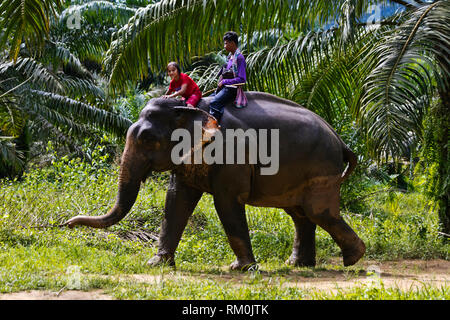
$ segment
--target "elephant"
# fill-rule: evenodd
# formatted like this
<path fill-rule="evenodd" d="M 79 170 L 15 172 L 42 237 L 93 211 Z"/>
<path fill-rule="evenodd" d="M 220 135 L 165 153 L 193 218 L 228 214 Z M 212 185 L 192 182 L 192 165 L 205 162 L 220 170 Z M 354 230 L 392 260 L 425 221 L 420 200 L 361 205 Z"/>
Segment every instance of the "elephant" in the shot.
<path fill-rule="evenodd" d="M 292 253 L 286 263 L 298 266 L 316 266 L 315 232 L 317 224 L 329 233 L 342 252 L 344 266 L 354 265 L 364 254 L 366 248 L 364 243 L 340 215 L 340 186 L 357 165 L 357 157 L 325 120 L 313 112 L 291 101 L 264 92 L 246 91 L 248 105 L 240 110 L 231 104 L 226 106 L 220 124 L 208 113 L 211 96 L 201 99 L 197 108 L 186 108 L 178 99 L 152 98 L 142 110 L 138 120 L 129 127 L 120 166 L 118 193 L 114 207 L 103 216 L 75 216 L 63 224 L 71 228 L 79 224 L 96 228 L 105 228 L 119 222 L 131 209 L 137 197 L 141 185 L 152 172 L 171 171 L 170 176 L 157 252 L 147 263 L 151 266 L 164 264 L 175 265 L 175 252 L 187 223 L 203 193 L 212 194 L 214 205 L 236 259 L 229 267 L 233 270 L 246 270 L 257 265 L 252 249 L 245 212 L 245 205 L 282 208 L 293 219 L 295 230 Z M 215 141 L 214 136 L 229 129 L 238 130 L 258 129 L 278 130 L 278 171 L 262 175 L 265 164 L 248 162 L 248 152 L 244 163 L 207 163 L 203 161 L 199 163 L 174 162 L 171 152 L 178 143 L 171 138 L 175 130 L 182 128 L 191 133 L 195 130 L 195 123 L 201 123 L 203 136 L 209 136 L 202 140 L 202 150 Z M 225 150 L 229 152 L 237 146 L 226 147 L 226 136 L 223 142 Z"/>

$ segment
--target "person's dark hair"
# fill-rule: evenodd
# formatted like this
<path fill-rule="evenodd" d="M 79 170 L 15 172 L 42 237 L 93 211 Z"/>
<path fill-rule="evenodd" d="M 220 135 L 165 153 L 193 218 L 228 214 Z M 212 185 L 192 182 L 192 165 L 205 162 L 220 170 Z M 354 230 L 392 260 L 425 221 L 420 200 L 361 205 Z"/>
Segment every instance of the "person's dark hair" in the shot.
<path fill-rule="evenodd" d="M 167 66 L 167 68 L 170 66 L 174 66 L 177 70 L 179 75 L 180 73 L 181 75 L 181 70 L 179 65 L 177 64 L 179 63 L 173 62 L 169 62 Z"/>
<path fill-rule="evenodd" d="M 235 42 L 236 45 L 238 45 L 238 36 L 236 32 L 232 31 L 227 31 L 223 37 L 223 41 L 231 41 Z"/>

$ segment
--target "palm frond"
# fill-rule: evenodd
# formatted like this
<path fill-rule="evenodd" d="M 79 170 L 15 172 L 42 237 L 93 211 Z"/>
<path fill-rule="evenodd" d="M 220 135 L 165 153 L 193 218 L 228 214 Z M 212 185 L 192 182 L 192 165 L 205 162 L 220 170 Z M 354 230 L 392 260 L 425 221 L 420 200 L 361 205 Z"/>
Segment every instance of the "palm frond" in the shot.
<path fill-rule="evenodd" d="M 104 61 L 106 72 L 110 75 L 109 80 L 111 91 L 125 90 L 128 81 L 141 79 L 147 75 L 149 70 L 161 69 L 169 60 L 176 60 L 183 64 L 191 61 L 191 57 L 217 51 L 221 48 L 221 37 L 226 30 L 238 30 L 245 43 L 241 46 L 250 52 L 254 36 L 260 34 L 258 46 L 262 47 L 266 44 L 273 45 L 274 37 L 269 33 L 275 30 L 277 40 L 281 33 L 289 38 L 296 37 L 301 33 L 305 34 L 332 22 L 341 14 L 343 4 L 351 2 L 358 18 L 370 5 L 377 4 L 384 5 L 387 0 L 375 0 L 367 1 L 359 0 L 313 1 L 300 0 L 296 1 L 248 0 L 212 1 L 202 0 L 163 0 L 137 11 L 135 15 L 117 32 L 113 34 L 113 39 Z"/>
<path fill-rule="evenodd" d="M 26 43 L 33 44 L 28 46 L 31 50 L 35 49 L 39 50 L 43 47 L 44 41 L 48 34 L 49 30 L 50 18 L 56 14 L 56 10 L 61 7 L 61 0 L 29 0 L 25 1 L 19 0 L 12 0 L 8 1 L 3 1 L 0 5 L 0 29 L 5 30 L 3 36 L 0 40 L 0 49 L 9 41 L 10 45 L 9 54 L 10 58 L 15 61 L 18 57 L 20 46 L 24 39 Z"/>
<path fill-rule="evenodd" d="M 63 141 L 68 140 L 68 136 L 78 137 L 78 138 L 87 136 L 91 133 L 88 126 L 82 123 L 77 119 L 73 118 L 63 110 L 52 108 L 52 106 L 46 105 L 39 103 L 30 103 L 24 108 L 33 120 L 33 121 L 38 118 L 43 119 L 52 126 L 41 127 L 40 130 L 45 131 L 45 128 L 51 128 L 55 132 L 48 130 L 44 134 L 48 136 L 55 136 L 59 140 Z M 60 139 L 62 135 L 64 135 L 64 139 Z"/>
<path fill-rule="evenodd" d="M 261 32 L 274 29 L 285 30 L 308 30 L 326 21 L 336 5 L 334 1 L 321 1 L 310 3 L 304 0 L 298 1 L 273 1 L 269 0 L 261 1 L 247 0 L 213 1 L 194 0 L 190 1 L 176 0 L 162 0 L 143 9 L 139 9 L 126 25 L 113 35 L 113 40 L 104 62 L 106 70 L 111 74 L 109 80 L 112 90 L 122 90 L 127 80 L 142 78 L 148 74 L 149 64 L 152 69 L 161 69 L 169 60 L 178 60 L 182 65 L 192 57 L 221 49 L 221 37 L 226 30 L 239 30 L 249 44 L 255 31 Z M 130 65 L 129 61 L 135 62 Z"/>
<path fill-rule="evenodd" d="M 66 74 L 60 74 L 60 81 L 64 88 L 66 95 L 74 99 L 82 100 L 89 104 L 99 105 L 103 105 L 105 101 L 105 93 L 103 89 L 93 81 L 65 75 Z"/>
<path fill-rule="evenodd" d="M 100 109 L 94 107 L 85 103 L 60 95 L 48 92 L 37 90 L 30 90 L 31 95 L 38 99 L 49 108 L 57 111 L 62 114 L 76 116 L 77 120 L 87 124 L 91 126 L 117 134 L 124 135 L 131 123 L 129 120 L 110 112 Z"/>
<path fill-rule="evenodd" d="M 137 9 L 118 2 L 102 1 L 90 1 L 77 4 L 73 4 L 60 13 L 58 22 L 52 25 L 51 33 L 58 42 L 66 44 L 68 49 L 83 61 L 86 60 L 93 61 L 100 66 L 103 54 L 109 47 L 112 33 L 117 31 L 123 25 L 134 15 Z"/>
<path fill-rule="evenodd" d="M 207 66 L 202 65 L 198 66 L 194 65 L 194 69 L 189 73 L 190 77 L 194 79 L 198 85 L 202 92 L 210 92 L 217 87 L 217 75 L 222 67 L 223 63 L 214 62 Z"/>
<path fill-rule="evenodd" d="M 335 38 L 333 30 L 323 31 L 319 30 L 314 32 L 312 31 L 303 36 L 292 39 L 288 41 L 281 39 L 275 46 L 266 48 L 249 54 L 247 58 L 249 84 L 256 89 L 262 91 L 268 91 L 278 95 L 290 98 L 294 89 L 306 73 L 318 63 L 329 56 L 334 45 Z"/>
<path fill-rule="evenodd" d="M 450 25 L 450 3 L 446 1 L 438 1 L 432 4 L 424 5 L 412 12 L 404 23 L 373 50 L 371 59 L 375 59 L 378 63 L 366 80 L 365 93 L 362 99 L 360 116 L 363 124 L 366 128 L 371 147 L 378 159 L 386 159 L 390 156 L 398 158 L 408 147 L 409 136 L 414 135 L 420 137 L 423 116 L 433 94 L 434 83 L 432 79 L 448 78 L 450 70 L 446 70 L 435 63 L 435 57 L 449 65 Z"/>
<path fill-rule="evenodd" d="M 63 92 L 63 87 L 56 75 L 54 74 L 38 61 L 30 57 L 18 57 L 16 62 L 10 61 L 6 61 L 0 62 L 0 77 L 5 78 L 12 76 L 17 80 L 10 83 L 17 85 L 20 79 L 29 79 L 30 82 L 48 90 L 59 92 Z"/>
<path fill-rule="evenodd" d="M 56 142 L 66 146 L 70 149 L 75 151 L 78 155 L 83 155 L 83 150 L 79 147 L 79 143 L 76 140 L 72 138 L 72 132 L 70 132 L 70 135 L 61 130 L 59 124 L 54 124 L 50 122 L 47 118 L 38 113 L 34 113 L 30 111 L 32 115 L 33 119 L 30 125 L 30 129 L 35 137 L 42 141 L 50 139 Z M 82 132 L 90 132 L 87 127 L 83 127 Z"/>
<path fill-rule="evenodd" d="M 65 43 L 48 41 L 46 43 L 46 49 L 40 60 L 43 63 L 48 64 L 53 66 L 53 70 L 58 70 L 60 66 L 63 66 L 65 73 L 75 76 L 79 78 L 87 79 L 92 80 L 93 78 L 92 74 L 83 66 L 77 56 L 72 53 Z"/>
<path fill-rule="evenodd" d="M 15 173 L 20 172 L 24 164 L 23 159 L 23 154 L 21 151 L 17 150 L 15 144 L 11 141 L 13 141 L 14 137 L 0 136 L 0 175 L 13 176 Z"/>
<path fill-rule="evenodd" d="M 136 12 L 137 9 L 128 6 L 122 3 L 111 2 L 107 1 L 90 1 L 85 3 L 72 5 L 61 12 L 59 19 L 59 24 L 65 25 L 67 26 L 69 18 L 80 17 L 80 26 L 85 23 L 90 24 L 97 24 L 100 22 L 106 24 L 110 23 L 122 25 L 126 23 Z"/>
<path fill-rule="evenodd" d="M 335 127 L 337 126 L 336 121 L 344 118 L 343 114 L 348 112 L 349 100 L 351 100 L 356 86 L 349 70 L 350 68 L 348 62 L 352 60 L 346 55 L 329 60 L 325 60 L 317 65 L 317 67 L 302 78 L 297 87 L 292 93 L 292 99 L 307 108 L 314 111 L 320 115 L 328 122 Z"/>
<path fill-rule="evenodd" d="M 6 96 L 0 99 L 0 133 L 15 137 L 19 136 L 25 123 L 25 118 L 22 113 L 20 109 L 16 104 L 16 98 L 10 96 L 8 97 Z"/>

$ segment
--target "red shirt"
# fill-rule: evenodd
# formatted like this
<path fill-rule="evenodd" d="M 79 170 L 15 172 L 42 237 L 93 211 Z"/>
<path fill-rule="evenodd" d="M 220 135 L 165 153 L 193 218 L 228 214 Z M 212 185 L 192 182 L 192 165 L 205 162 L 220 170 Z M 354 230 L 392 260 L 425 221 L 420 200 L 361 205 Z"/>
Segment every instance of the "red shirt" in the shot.
<path fill-rule="evenodd" d="M 181 72 L 178 81 L 173 80 L 170 82 L 169 89 L 172 92 L 178 91 L 182 88 L 180 87 L 184 84 L 188 84 L 185 92 L 182 96 L 187 99 L 188 98 L 193 94 L 196 93 L 200 93 L 200 90 L 197 84 L 187 75 Z"/>

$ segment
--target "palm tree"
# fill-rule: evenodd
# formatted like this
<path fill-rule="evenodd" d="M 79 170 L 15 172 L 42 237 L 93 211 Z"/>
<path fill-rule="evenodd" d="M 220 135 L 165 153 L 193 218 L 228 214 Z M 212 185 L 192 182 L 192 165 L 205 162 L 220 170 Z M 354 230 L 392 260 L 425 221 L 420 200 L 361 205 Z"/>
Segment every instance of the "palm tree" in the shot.
<path fill-rule="evenodd" d="M 73 4 L 62 11 L 59 17 L 57 24 L 51 31 L 53 38 L 62 43 L 87 66 L 99 73 L 101 70 L 103 53 L 109 48 L 112 34 L 118 30 L 122 26 L 136 13 L 138 6 L 134 6 L 126 5 L 117 1 L 93 0 L 95 1 L 83 1 L 79 4 Z"/>
<path fill-rule="evenodd" d="M 80 146 L 86 137 L 101 137 L 104 131 L 122 136 L 132 122 L 112 112 L 109 100 L 104 90 L 103 80 L 88 61 L 100 61 L 103 53 L 109 45 L 108 37 L 115 29 L 110 25 L 120 22 L 124 23 L 136 10 L 104 1 L 96 1 L 69 7 L 58 16 L 55 10 L 61 8 L 59 0 L 47 1 L 24 2 L 20 11 L 13 8 L 21 3 L 5 2 L 1 3 L 0 30 L 4 31 L 2 39 L 3 48 L 9 47 L 8 55 L 0 56 L 0 175 L 14 176 L 23 170 L 30 142 L 30 135 L 39 140 L 50 138 L 63 143 L 78 154 L 83 154 Z M 76 9 L 81 14 L 84 30 L 70 30 L 67 26 L 67 16 Z M 100 28 L 100 22 L 106 16 L 105 12 L 116 12 L 115 19 L 106 21 L 103 26 L 110 26 L 106 31 Z M 90 37 L 86 37 L 86 32 L 91 32 Z M 97 33 L 91 33 L 98 26 Z M 34 40 L 30 32 L 36 35 Z"/>
<path fill-rule="evenodd" d="M 0 42 L 0 48 L 4 48 L 7 42 L 9 43 L 9 56 L 15 61 L 18 57 L 21 44 L 26 43 L 28 48 L 34 52 L 41 50 L 45 42 L 45 39 L 49 32 L 50 26 L 50 19 L 56 15 L 57 10 L 61 8 L 62 4 L 61 0 L 30 0 L 26 1 L 16 0 L 4 1 L 0 4 L 0 26 L 3 32 Z"/>
<path fill-rule="evenodd" d="M 364 83 L 364 94 L 361 100 L 361 118 L 366 129 L 371 149 L 385 157 L 389 156 L 398 157 L 405 152 L 411 139 L 422 140 L 424 116 L 428 114 L 436 118 L 439 124 L 435 138 L 437 147 L 437 159 L 439 175 L 437 183 L 438 187 L 434 195 L 439 204 L 439 213 L 444 233 L 450 233 L 450 174 L 448 133 L 450 122 L 450 57 L 449 53 L 450 35 L 450 1 L 441 1 L 423 2 L 413 5 L 408 5 L 405 20 L 394 30 L 384 35 L 367 57 L 376 61 L 375 67 L 370 72 Z M 435 110 L 431 109 L 435 96 L 440 100 Z"/>
<path fill-rule="evenodd" d="M 96 128 L 124 128 L 128 125 L 108 111 L 108 96 L 98 84 L 92 71 L 99 71 L 103 52 L 108 47 L 103 63 L 103 72 L 107 77 L 109 93 L 117 94 L 130 89 L 136 81 L 147 76 L 150 70 L 162 70 L 168 61 L 177 60 L 186 66 L 196 62 L 193 73 L 204 90 L 215 86 L 214 71 L 221 65 L 221 36 L 226 30 L 240 31 L 247 57 L 249 81 L 246 89 L 266 91 L 291 99 L 317 112 L 339 130 L 349 121 L 354 121 L 365 136 L 371 157 L 379 162 L 400 159 L 413 142 L 423 142 L 423 120 L 431 117 L 438 127 L 432 141 L 436 146 L 439 169 L 438 187 L 434 194 L 440 206 L 440 215 L 444 233 L 450 233 L 448 136 L 449 118 L 449 0 L 410 1 L 396 0 L 275 1 L 269 0 L 163 0 L 150 4 L 137 0 L 136 7 L 121 7 L 100 1 L 93 3 L 82 1 L 78 8 L 83 11 L 83 19 L 98 32 L 91 42 L 83 31 L 65 32 L 51 32 L 54 13 L 61 5 L 60 0 L 12 1 L 1 4 L 0 27 L 3 31 L 0 45 L 8 44 L 10 62 L 5 61 L 0 68 L 1 80 L 0 119 L 14 119 L 1 127 L 0 137 L 15 136 L 14 128 L 23 128 L 18 113 L 24 112 L 22 103 L 29 101 L 27 113 L 40 116 L 67 138 L 67 132 L 82 135 Z M 399 10 L 377 17 L 378 29 L 365 21 L 373 8 L 389 9 L 393 5 Z M 99 14 L 113 9 L 119 16 L 108 21 L 105 25 L 94 26 L 97 20 L 89 18 L 91 13 Z M 14 154 L 10 138 L 0 138 L 0 151 L 10 155 Z M 63 25 L 71 11 L 70 7 L 58 20 Z M 214 56 L 214 63 L 205 64 L 205 55 Z M 34 124 L 37 118 L 29 118 Z"/>
<path fill-rule="evenodd" d="M 431 101 L 437 96 L 440 101 L 438 110 L 431 115 L 440 119 L 442 128 L 436 142 L 439 147 L 440 189 L 435 195 L 440 205 L 440 215 L 444 232 L 450 233 L 450 223 L 448 195 L 450 190 L 448 157 L 449 91 L 449 0 L 419 1 L 388 0 L 290 1 L 269 1 L 241 0 L 219 1 L 168 1 L 162 0 L 139 11 L 115 34 L 105 60 L 105 68 L 110 73 L 109 84 L 113 92 L 123 92 L 129 79 L 135 80 L 146 76 L 149 63 L 152 69 L 163 68 L 167 61 L 177 59 L 183 64 L 192 63 L 192 57 L 219 52 L 221 48 L 220 36 L 227 30 L 238 30 L 246 43 L 249 79 L 247 88 L 267 91 L 293 99 L 316 111 L 334 125 L 350 114 L 365 133 L 372 157 L 380 162 L 401 157 L 412 140 L 422 140 L 424 116 L 430 114 Z M 379 29 L 364 22 L 370 7 L 387 8 L 393 4 L 400 9 L 387 17 L 379 16 Z M 215 85 L 211 74 L 220 63 L 199 67 L 194 71 L 204 89 Z M 278 35 L 276 43 L 268 35 L 272 30 Z M 252 45 L 255 36 L 259 39 Z"/>

